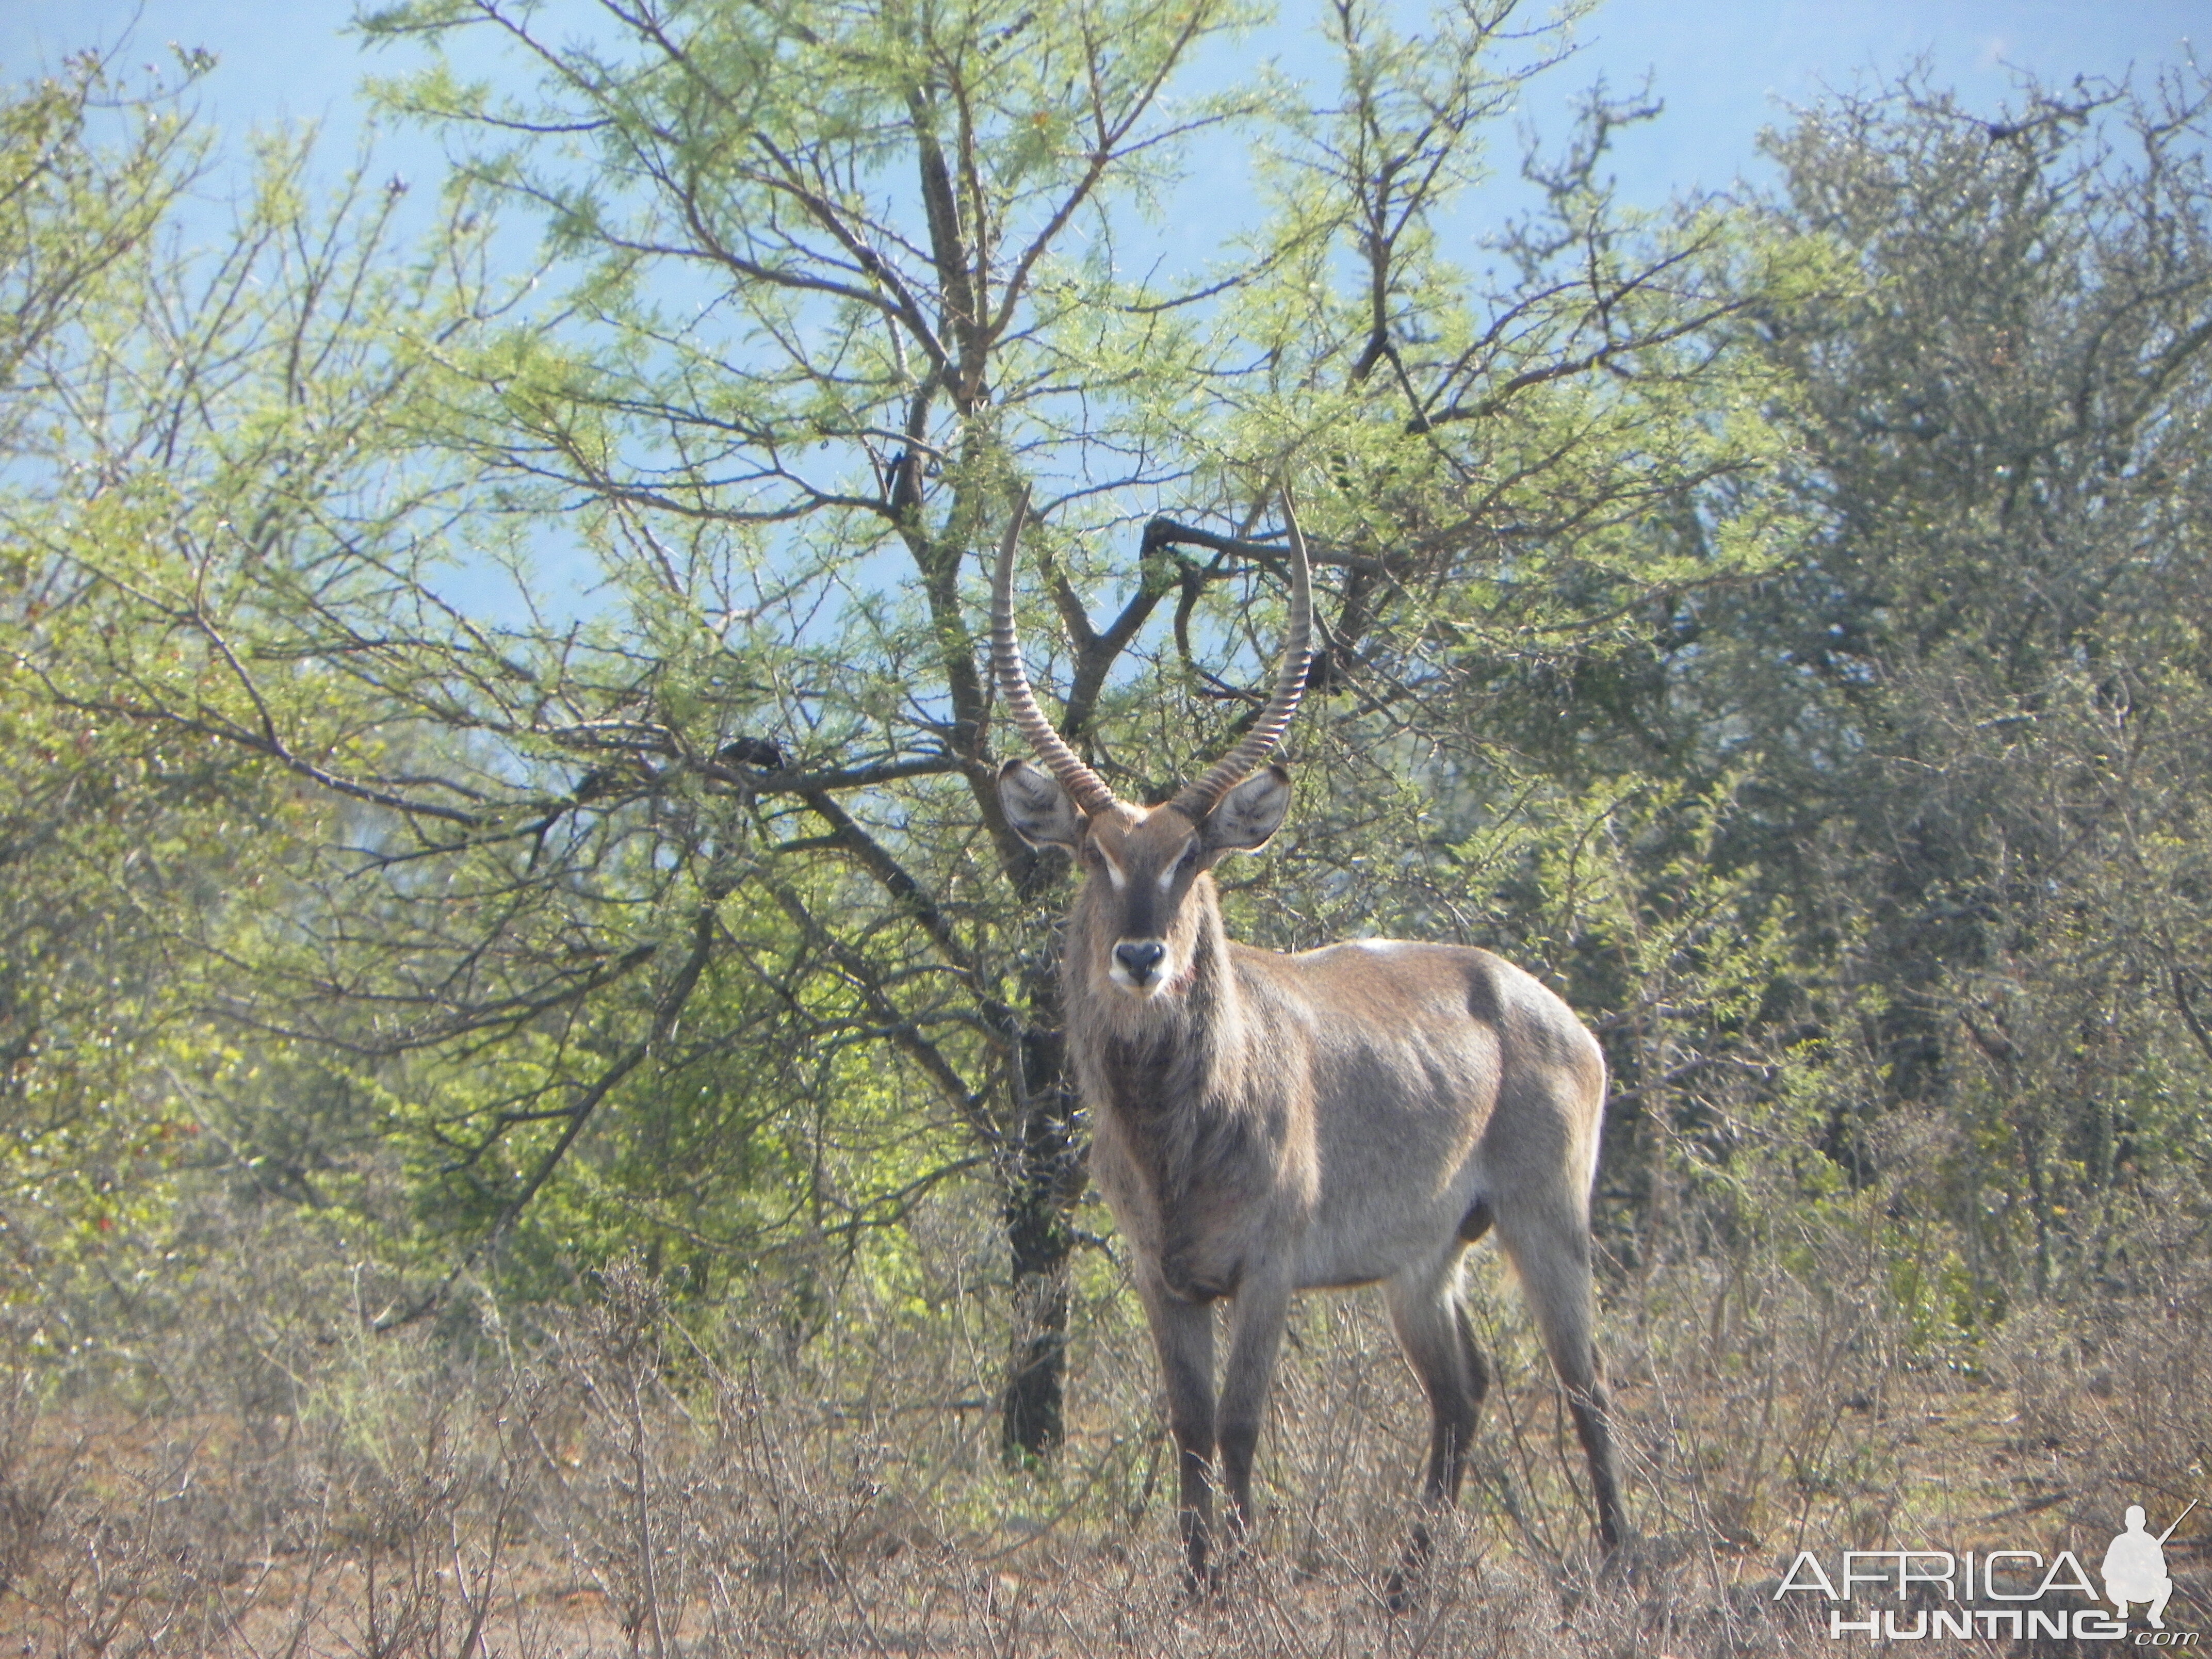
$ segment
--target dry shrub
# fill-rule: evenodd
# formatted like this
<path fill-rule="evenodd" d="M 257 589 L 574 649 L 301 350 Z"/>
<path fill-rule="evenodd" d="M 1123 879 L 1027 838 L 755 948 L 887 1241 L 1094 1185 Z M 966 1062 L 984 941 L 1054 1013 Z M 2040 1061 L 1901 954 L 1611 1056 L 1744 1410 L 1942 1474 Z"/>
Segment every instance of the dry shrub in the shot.
<path fill-rule="evenodd" d="M 5 1596 L 30 1568 L 58 1506 L 81 1477 L 77 1449 L 40 1432 L 40 1412 L 30 1375 L 18 1370 L 0 1382 L 0 1596 Z"/>
<path fill-rule="evenodd" d="M 831 1323 L 804 1340 L 773 1308 L 686 1308 L 635 1259 L 605 1265 L 575 1308 L 509 1308 L 472 1289 L 439 1322 L 375 1333 L 393 1289 L 289 1222 L 204 1265 L 160 1325 L 66 1364 L 19 1341 L 0 1388 L 0 1624 L 39 1655 L 349 1655 L 386 1659 L 724 1655 L 1756 1655 L 1836 1650 L 1797 1602 L 1778 1613 L 1771 1590 L 1796 1550 L 1972 1542 L 2008 1509 L 2081 1534 L 2112 1525 L 2091 1500 L 2124 1491 L 2152 1502 L 2198 1481 L 2212 1399 L 2193 1362 L 2207 1332 L 2202 1282 L 2181 1272 L 2142 1304 L 2016 1317 L 1983 1370 L 1918 1345 L 1890 1293 L 1896 1266 L 1874 1198 L 1773 1241 L 1662 1257 L 1612 1283 L 1604 1322 L 1638 1543 L 1610 1563 L 1592 1550 L 1586 1470 L 1509 1272 L 1486 1250 L 1471 1264 L 1477 1328 L 1497 1374 L 1462 1509 L 1441 1527 L 1416 1605 L 1393 1615 L 1383 1591 L 1407 1546 L 1426 1433 L 1426 1409 L 1372 1295 L 1309 1296 L 1296 1306 L 1261 1453 L 1258 1538 L 1218 1595 L 1191 1603 L 1179 1591 L 1172 1471 L 1144 1323 L 1110 1259 L 1087 1257 L 1076 1285 L 1069 1443 L 1051 1470 L 1011 1473 L 999 1459 L 993 1386 L 1005 1349 L 985 1224 L 951 1203 L 916 1220 L 911 1270 L 894 1285 L 848 1274 Z M 2060 1447 L 2067 1495 L 2051 1504 L 2049 1442 Z"/>
<path fill-rule="evenodd" d="M 2081 1487 L 2103 1490 L 2116 1502 L 2171 1503 L 2176 1509 L 2203 1491 L 2212 1460 L 2212 1371 L 2205 1363 L 2212 1346 L 2212 1272 L 2186 1258 L 2156 1250 L 2153 1243 L 2144 1290 L 2077 1307 L 2047 1307 L 2027 1311 L 2008 1325 L 2003 1359 L 2013 1376 L 2023 1432 L 2075 1466 Z"/>
<path fill-rule="evenodd" d="M 2133 1285 L 2083 1306 L 2049 1306 L 2025 1310 L 2008 1324 L 2002 1354 L 2018 1406 L 2018 1422 L 2007 1451 L 2053 1529 L 2090 1560 L 2121 1528 L 2126 1506 L 2142 1504 L 2151 1532 L 2161 1532 L 2212 1488 L 2212 1272 L 2187 1253 L 2197 1229 L 2175 1212 L 2146 1213 L 2135 1236 Z M 2179 1569 L 2167 1624 L 2187 1628 L 2212 1620 L 2212 1603 L 2194 1573 L 2212 1556 L 2201 1505 L 2166 1547 L 2170 1568 Z"/>

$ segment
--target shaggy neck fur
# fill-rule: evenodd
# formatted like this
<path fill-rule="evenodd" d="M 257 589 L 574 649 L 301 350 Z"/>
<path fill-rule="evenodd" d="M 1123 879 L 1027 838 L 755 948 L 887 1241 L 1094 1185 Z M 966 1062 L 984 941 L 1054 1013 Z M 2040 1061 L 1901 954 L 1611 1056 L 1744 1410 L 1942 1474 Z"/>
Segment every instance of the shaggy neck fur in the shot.
<path fill-rule="evenodd" d="M 1108 968 L 1118 913 L 1103 878 L 1087 879 L 1069 916 L 1064 964 L 1069 1042 L 1085 1093 L 1101 1110 L 1114 1113 L 1133 1139 L 1161 1136 L 1176 1145 L 1162 1150 L 1184 1152 L 1200 1116 L 1234 1109 L 1222 1080 L 1236 1074 L 1244 1036 L 1243 1000 L 1231 963 L 1212 877 L 1200 872 L 1180 908 L 1166 941 L 1179 963 L 1164 993 L 1141 999 L 1109 981 Z M 1183 1160 L 1171 1156 L 1159 1173 L 1171 1178 Z"/>

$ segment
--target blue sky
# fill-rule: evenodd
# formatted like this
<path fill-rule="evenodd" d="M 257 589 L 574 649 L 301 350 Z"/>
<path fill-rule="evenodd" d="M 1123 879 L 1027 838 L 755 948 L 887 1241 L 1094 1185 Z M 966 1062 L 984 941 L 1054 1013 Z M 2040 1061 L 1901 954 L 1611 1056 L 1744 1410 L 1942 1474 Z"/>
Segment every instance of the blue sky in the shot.
<path fill-rule="evenodd" d="M 1788 106 L 1812 103 L 1826 88 L 1846 88 L 1863 78 L 1890 77 L 1916 56 L 1925 55 L 1935 85 L 1955 87 L 1970 106 L 1993 107 L 2009 93 L 2015 67 L 2063 82 L 2079 74 L 2118 77 L 2133 70 L 2139 84 L 2189 60 L 2191 27 L 2212 45 L 2212 12 L 2199 0 L 1777 0 L 1754 4 L 1736 0 L 1625 0 L 1603 8 L 1588 27 L 1595 40 L 1587 57 L 1617 88 L 1627 88 L 1647 67 L 1668 108 L 1662 120 L 1621 156 L 1620 180 L 1639 200 L 1664 200 L 1670 188 L 1721 185 L 1755 163 L 1753 143 L 1759 128 L 1785 121 Z"/>
<path fill-rule="evenodd" d="M 1611 0 L 1582 27 L 1583 52 L 1532 91 L 1523 115 L 1543 131 L 1558 130 L 1576 93 L 1601 74 L 1617 91 L 1632 90 L 1649 70 L 1668 113 L 1623 149 L 1615 171 L 1630 196 L 1656 204 L 1677 188 L 1720 185 L 1754 163 L 1754 136 L 1796 105 L 1864 75 L 1887 75 L 1916 55 L 1925 54 L 1938 83 L 1954 85 L 1972 101 L 1995 104 L 2008 87 L 2008 64 L 2055 78 L 2146 71 L 2185 61 L 2192 21 L 2201 35 L 2212 15 L 2202 0 Z M 216 51 L 222 63 L 201 99 L 202 110 L 228 131 L 289 119 L 315 118 L 338 137 L 353 127 L 352 92 L 369 63 L 344 32 L 353 0 L 0 0 L 0 72 L 16 79 L 91 40 L 113 40 L 137 19 L 134 57 L 155 58 L 167 40 Z M 1254 44 L 1298 70 L 1311 7 L 1287 0 L 1273 35 Z M 427 169 L 435 154 L 400 142 L 394 159 Z"/>
<path fill-rule="evenodd" d="M 1530 200 L 1516 179 L 1521 131 L 1555 142 L 1571 131 L 1571 110 L 1601 76 L 1617 96 L 1634 94 L 1648 76 L 1665 113 L 1619 139 L 1609 164 L 1626 202 L 1658 208 L 1676 194 L 1764 175 L 1757 135 L 1828 90 L 1882 81 L 1917 58 L 1926 62 L 1934 84 L 1955 88 L 1972 107 L 1994 110 L 2013 88 L 2016 68 L 2063 83 L 2079 74 L 2148 81 L 2191 60 L 2190 27 L 2212 16 L 2203 0 L 1608 0 L 1579 27 L 1577 53 L 1530 87 L 1510 128 L 1490 135 L 1497 184 L 1470 200 L 1447 234 L 1473 241 Z M 404 47 L 369 53 L 347 31 L 358 0 L 0 0 L 0 78 L 22 78 L 88 42 L 131 38 L 131 62 L 167 60 L 166 42 L 214 51 L 219 66 L 196 94 L 197 106 L 230 141 L 203 193 L 218 200 L 244 182 L 243 135 L 252 127 L 313 120 L 324 131 L 319 164 L 336 169 L 354 159 L 361 116 L 355 90 L 367 73 L 397 74 L 418 59 Z M 1318 0 L 1279 0 L 1279 22 L 1252 40 L 1211 49 L 1197 64 L 1199 76 L 1237 74 L 1255 57 L 1273 57 L 1291 77 L 1324 77 L 1331 67 L 1315 28 Z M 1201 204 L 1244 185 L 1242 155 L 1193 155 L 1190 213 L 1174 214 L 1156 243 L 1172 264 L 1204 261 L 1215 228 Z M 428 183 L 443 164 L 439 140 L 418 131 L 383 134 L 373 162 L 375 174 Z M 540 0 L 548 15 L 597 15 L 594 0 Z M 1427 12 L 1426 0 L 1393 0 L 1409 27 Z M 528 231 L 518 226 L 511 258 L 526 262 Z M 416 197 L 427 214 L 434 193 Z"/>
<path fill-rule="evenodd" d="M 1610 0 L 1580 27 L 1581 51 L 1530 88 L 1516 124 L 1554 139 L 1565 134 L 1581 92 L 1601 76 L 1617 94 L 1635 91 L 1648 73 L 1666 113 L 1621 139 L 1611 166 L 1626 200 L 1656 208 L 1680 191 L 1725 186 L 1741 173 L 1759 173 L 1756 135 L 1826 91 L 1889 78 L 1915 58 L 1926 61 L 1932 82 L 1957 88 L 1971 106 L 1994 110 L 2012 89 L 2015 68 L 2064 83 L 2078 74 L 2117 77 L 2132 71 L 2140 85 L 2191 58 L 2185 36 L 2206 0 Z M 404 50 L 368 57 L 345 32 L 356 0 L 0 0 L 0 77 L 19 79 L 54 65 L 64 52 L 131 34 L 130 62 L 164 60 L 167 41 L 214 51 L 220 66 L 195 94 L 198 110 L 230 140 L 202 193 L 213 204 L 243 182 L 243 136 L 249 128 L 312 119 L 325 130 L 320 164 L 336 168 L 352 160 L 360 118 L 354 90 L 368 72 L 397 73 L 411 61 Z M 1327 58 L 1312 30 L 1316 0 L 1281 0 L 1281 22 L 1255 40 L 1208 53 L 1202 71 L 1232 75 L 1255 57 L 1274 57 L 1292 77 L 1326 73 Z M 1173 215 L 1158 239 L 1171 264 L 1205 258 L 1214 228 L 1200 203 L 1242 184 L 1242 156 L 1194 156 L 1191 213 Z M 1507 178 L 1468 204 L 1466 220 L 1446 232 L 1474 240 L 1522 200 L 1513 181 L 1518 144 L 1512 131 L 1496 134 L 1493 162 Z M 420 133 L 386 134 L 374 159 L 374 172 L 428 184 L 442 162 L 437 140 Z M 1426 10 L 1421 0 L 1398 0 L 1409 24 Z M 552 9 L 588 9 L 590 0 L 550 0 Z M 525 229 L 512 249 L 518 264 L 528 258 Z"/>

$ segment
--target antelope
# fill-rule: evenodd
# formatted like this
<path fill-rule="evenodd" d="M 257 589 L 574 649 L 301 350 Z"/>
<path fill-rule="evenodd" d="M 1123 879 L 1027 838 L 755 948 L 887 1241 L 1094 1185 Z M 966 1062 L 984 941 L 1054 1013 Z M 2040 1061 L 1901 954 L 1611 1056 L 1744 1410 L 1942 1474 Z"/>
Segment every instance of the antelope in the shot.
<path fill-rule="evenodd" d="M 1288 635 L 1269 701 L 1232 751 L 1168 802 L 1146 808 L 1117 799 L 1041 713 L 1025 674 L 1012 613 L 1012 570 L 1027 507 L 1025 494 L 998 550 L 990 647 L 1000 696 L 1045 770 L 1018 757 L 1003 763 L 996 784 L 1008 823 L 1028 844 L 1072 854 L 1081 878 L 1066 924 L 1060 966 L 1066 1049 L 1093 1126 L 1091 1173 L 1115 1218 L 1157 1350 L 1179 1464 L 1179 1523 L 1189 1587 L 1206 1584 L 1216 1449 L 1237 1547 L 1249 1537 L 1253 1455 L 1292 1292 L 1382 1283 L 1394 1331 L 1431 1408 L 1423 1506 L 1455 1506 L 1489 1375 L 1462 1299 L 1462 1256 L 1493 1224 L 1512 1262 L 1565 1395 L 1590 1469 L 1599 1536 L 1610 1551 L 1624 1534 L 1607 1396 L 1595 1345 L 1589 1211 L 1607 1082 L 1601 1048 L 1562 1000 L 1528 974 L 1480 948 L 1366 939 L 1286 955 L 1228 940 L 1211 868 L 1223 855 L 1261 848 L 1285 818 L 1291 776 L 1271 759 L 1304 693 L 1313 610 L 1306 546 L 1285 500 L 1293 586 Z M 1229 1356 L 1216 1399 L 1213 1304 L 1229 1300 Z M 1427 1555 L 1427 1528 L 1416 1526 L 1413 1550 Z"/>

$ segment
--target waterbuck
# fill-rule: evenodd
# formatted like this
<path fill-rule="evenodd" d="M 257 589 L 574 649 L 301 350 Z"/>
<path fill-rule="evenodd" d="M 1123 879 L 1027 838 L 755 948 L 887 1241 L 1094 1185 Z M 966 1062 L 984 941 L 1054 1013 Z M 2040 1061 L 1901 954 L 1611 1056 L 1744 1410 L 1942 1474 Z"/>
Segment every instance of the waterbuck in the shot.
<path fill-rule="evenodd" d="M 1561 1000 L 1527 974 L 1480 949 L 1369 939 L 1286 955 L 1227 940 L 1210 868 L 1223 854 L 1261 848 L 1282 823 L 1291 797 L 1288 773 L 1268 762 L 1301 697 L 1309 662 L 1312 605 L 1306 550 L 1293 517 L 1288 524 L 1293 585 L 1288 639 L 1269 702 L 1234 750 L 1170 801 L 1147 809 L 1117 799 L 1043 716 L 1029 686 L 1012 623 L 1011 585 L 1025 498 L 1000 545 L 994 586 L 992 653 L 1001 697 L 1045 769 L 1009 759 L 997 781 L 1006 818 L 1029 843 L 1072 853 L 1082 878 L 1066 926 L 1061 969 L 1067 1053 L 1093 1123 L 1092 1174 L 1119 1224 L 1164 1372 L 1170 1427 L 1180 1453 L 1180 1520 L 1190 1583 L 1205 1582 L 1216 1446 L 1237 1540 L 1249 1531 L 1253 1455 L 1291 1292 L 1382 1282 L 1393 1328 L 1432 1408 L 1424 1502 L 1455 1504 L 1488 1376 L 1460 1296 L 1464 1250 L 1495 1224 L 1534 1315 L 1589 1462 L 1601 1540 L 1617 1545 L 1623 1523 L 1593 1323 L 1589 1211 L 1607 1077 L 1599 1046 Z M 1212 1362 L 1215 1301 L 1230 1297 L 1230 1352 L 1217 1403 Z"/>

